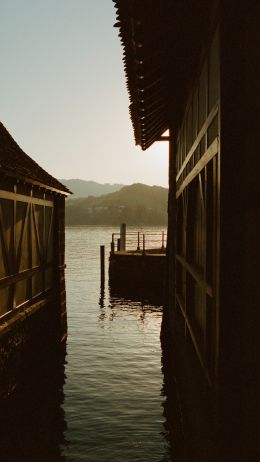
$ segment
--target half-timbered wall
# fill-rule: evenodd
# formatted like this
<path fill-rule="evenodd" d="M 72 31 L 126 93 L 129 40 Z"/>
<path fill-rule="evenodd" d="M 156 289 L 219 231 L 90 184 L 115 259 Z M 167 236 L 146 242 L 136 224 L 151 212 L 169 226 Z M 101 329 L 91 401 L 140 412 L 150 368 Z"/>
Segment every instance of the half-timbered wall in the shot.
<path fill-rule="evenodd" d="M 177 141 L 177 171 L 176 182 L 177 212 L 176 299 L 185 321 L 185 330 L 190 334 L 198 356 L 209 380 L 214 382 L 217 351 L 217 298 L 218 274 L 217 252 L 219 236 L 218 228 L 219 162 L 220 149 L 219 136 L 219 98 L 220 94 L 219 81 L 219 35 L 217 30 L 214 36 L 207 54 L 202 65 L 198 79 L 191 91 L 178 134 Z"/>
<path fill-rule="evenodd" d="M 53 241 L 53 201 L 51 195 L 48 197 L 43 193 L 39 194 L 35 188 L 35 194 L 32 189 L 30 195 L 18 191 L 16 186 L 7 190 L 0 189 L 0 307 L 0 317 L 23 305 L 46 291 L 52 287 L 54 282 L 53 273 L 54 254 Z"/>

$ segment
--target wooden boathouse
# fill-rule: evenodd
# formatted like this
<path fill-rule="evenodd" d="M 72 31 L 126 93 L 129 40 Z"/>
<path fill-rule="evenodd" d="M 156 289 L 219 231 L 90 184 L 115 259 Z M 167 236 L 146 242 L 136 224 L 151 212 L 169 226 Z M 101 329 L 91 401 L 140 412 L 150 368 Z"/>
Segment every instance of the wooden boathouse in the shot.
<path fill-rule="evenodd" d="M 9 395 L 15 388 L 26 368 L 26 364 L 31 361 L 39 361 L 41 356 L 54 344 L 63 340 L 67 332 L 64 268 L 64 218 L 65 198 L 71 193 L 61 183 L 46 172 L 21 149 L 8 132 L 0 122 L 0 397 Z"/>
<path fill-rule="evenodd" d="M 192 428 L 195 438 L 189 460 L 246 461 L 260 460 L 260 385 L 259 298 L 260 251 L 259 247 L 260 221 L 259 187 L 260 181 L 259 149 L 260 145 L 260 70 L 259 55 L 260 33 L 260 2 L 224 0 L 205 1 L 149 0 L 113 0 L 116 6 L 119 35 L 124 51 L 124 64 L 130 100 L 130 111 L 136 142 L 144 151 L 156 141 L 169 141 L 168 262 L 168 306 L 165 310 L 163 336 L 170 349 L 180 350 L 186 376 L 180 380 L 183 405 L 187 427 Z M 209 457 L 203 451 L 212 436 L 217 445 Z M 202 416 L 201 421 L 214 423 L 197 425 L 199 412 Z M 208 430 L 211 426 L 212 432 L 210 437 Z"/>

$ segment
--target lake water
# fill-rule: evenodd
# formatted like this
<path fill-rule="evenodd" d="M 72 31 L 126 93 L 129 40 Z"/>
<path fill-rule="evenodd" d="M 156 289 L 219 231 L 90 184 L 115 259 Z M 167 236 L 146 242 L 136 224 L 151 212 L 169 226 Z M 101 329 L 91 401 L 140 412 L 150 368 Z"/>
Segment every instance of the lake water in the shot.
<path fill-rule="evenodd" d="M 100 293 L 99 245 L 104 244 L 108 256 L 113 228 L 81 227 L 83 228 L 67 228 L 66 278 L 69 334 L 67 348 L 66 382 L 64 389 L 65 399 L 64 406 L 68 428 L 66 434 L 68 444 L 65 452 L 71 460 L 79 461 L 84 460 L 104 462 L 110 460 L 121 462 L 122 459 L 132 461 L 160 461 L 167 453 L 167 443 L 164 437 L 165 430 L 162 404 L 164 399 L 162 396 L 163 380 L 161 365 L 160 329 L 162 316 L 162 307 L 149 306 L 140 302 L 110 298 L 107 283 L 103 298 Z"/>
<path fill-rule="evenodd" d="M 177 398 L 171 396 L 170 389 L 174 388 L 174 384 L 167 371 L 167 365 L 162 367 L 162 353 L 160 339 L 162 308 L 142 301 L 117 298 L 110 295 L 107 278 L 104 292 L 100 290 L 100 273 L 99 250 L 103 243 L 106 247 L 106 271 L 108 267 L 108 257 L 112 232 L 116 229 L 105 227 L 74 227 L 66 229 L 66 281 L 69 336 L 67 340 L 66 357 L 52 358 L 45 369 L 42 365 L 34 378 L 34 385 L 28 388 L 28 404 L 26 408 L 16 403 L 1 422 L 2 436 L 0 443 L 5 457 L 0 461 L 75 462 L 85 461 L 94 462 L 178 461 L 174 456 L 179 424 L 172 416 Z"/>

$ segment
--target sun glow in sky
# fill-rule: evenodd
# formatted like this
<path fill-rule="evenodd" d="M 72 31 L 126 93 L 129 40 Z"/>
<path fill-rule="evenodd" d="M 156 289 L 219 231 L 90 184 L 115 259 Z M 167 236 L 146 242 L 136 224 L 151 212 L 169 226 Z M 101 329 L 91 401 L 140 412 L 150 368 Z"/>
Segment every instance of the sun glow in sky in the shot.
<path fill-rule="evenodd" d="M 129 105 L 122 60 L 122 50 L 118 36 L 118 30 L 112 27 L 116 20 L 113 0 L 10 0 L 1 4 L 0 33 L 1 68 L 0 105 L 0 119 L 21 147 L 51 174 L 59 178 L 77 178 L 102 182 L 131 184 L 137 182 L 167 186 L 168 182 L 168 142 L 156 143 L 145 152 L 134 146 L 134 138 L 128 110 Z"/>

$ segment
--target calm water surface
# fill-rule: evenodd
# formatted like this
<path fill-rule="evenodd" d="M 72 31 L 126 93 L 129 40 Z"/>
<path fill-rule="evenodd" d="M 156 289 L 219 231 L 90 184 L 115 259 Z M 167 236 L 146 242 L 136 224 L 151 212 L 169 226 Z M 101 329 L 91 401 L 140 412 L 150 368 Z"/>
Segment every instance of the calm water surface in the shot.
<path fill-rule="evenodd" d="M 108 257 L 111 235 L 115 228 L 78 227 L 66 229 L 66 257 L 67 267 L 66 276 L 69 334 L 67 346 L 67 356 L 64 410 L 67 424 L 65 454 L 70 461 L 143 461 L 155 461 L 168 460 L 168 444 L 165 433 L 165 418 L 163 414 L 163 403 L 166 397 L 162 396 L 163 380 L 161 365 L 160 331 L 162 315 L 162 307 L 156 307 L 140 302 L 111 298 L 107 286 L 104 294 L 100 293 L 99 246 L 104 243 Z"/>
<path fill-rule="evenodd" d="M 180 461 L 175 456 L 178 443 L 178 424 L 173 412 L 178 406 L 177 394 L 173 392 L 175 385 L 161 351 L 160 334 L 163 307 L 150 305 L 146 302 L 128 300 L 110 296 L 107 280 L 104 292 L 100 292 L 99 248 L 103 243 L 106 247 L 106 254 L 108 258 L 111 236 L 115 229 L 96 227 L 66 228 L 66 275 L 68 319 L 69 331 L 66 352 L 54 354 L 46 361 L 39 358 L 38 364 L 33 363 L 25 377 L 24 384 L 14 399 L 1 409 L 0 430 L 0 462 L 78 462 L 82 461 L 97 462 L 143 462 Z"/>

